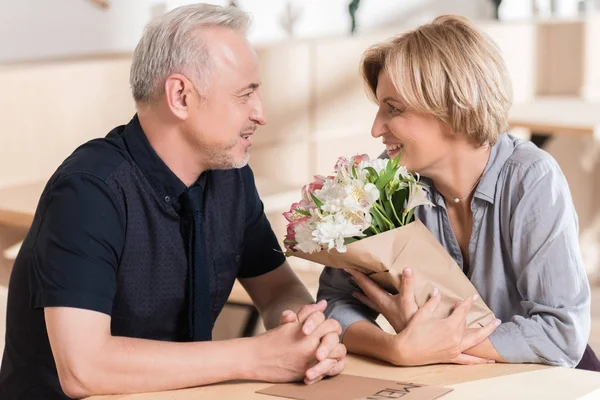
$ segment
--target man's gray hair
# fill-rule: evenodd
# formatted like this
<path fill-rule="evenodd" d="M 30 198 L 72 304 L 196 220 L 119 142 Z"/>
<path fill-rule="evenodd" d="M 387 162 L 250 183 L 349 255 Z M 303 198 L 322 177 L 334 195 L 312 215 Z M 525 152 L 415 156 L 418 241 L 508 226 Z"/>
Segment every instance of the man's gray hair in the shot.
<path fill-rule="evenodd" d="M 208 51 L 200 35 L 203 27 L 225 27 L 245 34 L 250 24 L 250 20 L 248 14 L 234 7 L 224 7 L 200 3 L 179 7 L 155 19 L 147 25 L 141 38 L 134 51 L 130 75 L 130 83 L 135 103 L 148 103 L 158 100 L 164 93 L 164 83 L 166 78 L 173 73 L 183 73 L 200 88 L 206 88 L 211 65 Z"/>

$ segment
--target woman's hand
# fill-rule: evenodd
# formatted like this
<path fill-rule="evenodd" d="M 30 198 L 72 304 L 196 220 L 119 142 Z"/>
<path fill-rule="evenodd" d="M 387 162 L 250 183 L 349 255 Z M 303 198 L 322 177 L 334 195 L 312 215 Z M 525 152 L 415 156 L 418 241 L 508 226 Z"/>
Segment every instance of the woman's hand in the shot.
<path fill-rule="evenodd" d="M 413 280 L 411 271 L 403 270 L 401 292 L 397 295 L 391 295 L 363 274 L 357 271 L 348 271 L 364 292 L 352 294 L 364 303 L 382 314 L 397 332 L 393 342 L 394 355 L 391 362 L 397 365 L 421 365 L 439 363 L 476 364 L 495 362 L 463 353 L 485 340 L 495 329 L 501 321 L 496 320 L 481 328 L 466 328 L 466 317 L 478 296 L 472 296 L 459 303 L 450 316 L 442 319 L 435 317 L 434 313 L 441 301 L 440 293 L 434 290 L 431 297 L 424 306 L 419 309 L 414 298 Z"/>
<path fill-rule="evenodd" d="M 392 295 L 383 289 L 361 272 L 356 270 L 346 270 L 354 279 L 359 286 L 363 290 L 364 294 L 358 291 L 354 292 L 353 296 L 369 307 L 383 315 L 394 329 L 396 333 L 400 333 L 407 325 L 413 316 L 418 310 L 414 294 L 414 284 L 412 270 L 408 269 L 403 269 L 401 276 L 401 287 L 398 294 Z M 437 295 L 437 289 L 434 289 L 433 295 Z"/>

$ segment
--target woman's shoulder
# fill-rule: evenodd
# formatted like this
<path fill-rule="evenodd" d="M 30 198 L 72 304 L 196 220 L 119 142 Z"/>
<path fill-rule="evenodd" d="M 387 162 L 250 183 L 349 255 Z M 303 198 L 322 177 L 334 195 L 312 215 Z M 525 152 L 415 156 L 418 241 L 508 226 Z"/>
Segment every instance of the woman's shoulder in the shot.
<path fill-rule="evenodd" d="M 552 155 L 538 147 L 529 141 L 513 137 L 507 137 L 513 147 L 512 152 L 504 164 L 503 169 L 504 174 L 501 174 L 513 193 L 522 195 L 526 192 L 536 188 L 540 189 L 547 184 L 555 186 L 563 187 L 568 190 L 565 177 L 558 163 Z"/>
<path fill-rule="evenodd" d="M 513 150 L 511 155 L 507 159 L 504 166 L 508 173 L 514 178 L 518 177 L 523 178 L 528 177 L 532 178 L 539 177 L 546 174 L 554 174 L 563 175 L 560 167 L 552 155 L 544 150 L 539 148 L 530 141 L 510 136 L 506 137 L 511 143 Z"/>

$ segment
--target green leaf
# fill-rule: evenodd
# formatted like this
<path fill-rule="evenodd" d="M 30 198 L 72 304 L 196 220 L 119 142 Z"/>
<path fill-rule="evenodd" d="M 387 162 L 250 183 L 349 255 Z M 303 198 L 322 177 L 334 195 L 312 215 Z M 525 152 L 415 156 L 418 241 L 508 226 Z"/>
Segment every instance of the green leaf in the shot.
<path fill-rule="evenodd" d="M 385 231 L 386 230 L 393 229 L 394 225 L 390 220 L 385 214 L 385 211 L 381 205 L 377 203 L 375 203 L 373 209 L 372 209 L 379 218 L 382 223 L 378 225 Z"/>
<path fill-rule="evenodd" d="M 377 180 L 376 187 L 380 190 L 383 188 L 394 178 L 396 170 L 394 168 L 393 170 L 387 171 Z"/>
<path fill-rule="evenodd" d="M 353 162 L 351 170 L 352 176 L 353 178 L 357 178 L 357 174 L 356 169 L 354 164 Z"/>
<path fill-rule="evenodd" d="M 379 178 L 379 176 L 376 170 L 372 167 L 367 167 L 363 168 L 365 169 L 369 172 L 369 176 L 374 178 L 377 179 Z"/>
<path fill-rule="evenodd" d="M 297 208 L 295 209 L 294 210 L 294 211 L 302 215 L 307 216 L 311 216 L 310 212 L 309 211 Z"/>
<path fill-rule="evenodd" d="M 309 192 L 311 196 L 311 197 L 317 206 L 317 207 L 321 208 L 323 204 L 314 194 L 315 193 Z"/>
<path fill-rule="evenodd" d="M 402 215 L 402 211 L 404 207 L 404 203 L 406 199 L 406 190 L 399 190 L 392 194 L 390 201 L 392 207 L 393 215 L 398 224 L 397 226 L 402 226 L 403 224 L 402 220 L 398 215 Z"/>
<path fill-rule="evenodd" d="M 405 225 L 411 223 L 413 220 L 414 209 L 411 209 L 404 217 L 404 223 Z"/>
<path fill-rule="evenodd" d="M 385 228 L 385 224 L 383 220 L 379 214 L 376 210 L 376 208 L 373 208 L 371 214 L 375 223 L 376 224 L 372 224 L 372 226 L 378 234 L 386 230 Z"/>
<path fill-rule="evenodd" d="M 348 237 L 344 239 L 344 244 L 346 244 L 347 245 L 357 241 L 361 239 L 353 237 L 352 237 Z"/>

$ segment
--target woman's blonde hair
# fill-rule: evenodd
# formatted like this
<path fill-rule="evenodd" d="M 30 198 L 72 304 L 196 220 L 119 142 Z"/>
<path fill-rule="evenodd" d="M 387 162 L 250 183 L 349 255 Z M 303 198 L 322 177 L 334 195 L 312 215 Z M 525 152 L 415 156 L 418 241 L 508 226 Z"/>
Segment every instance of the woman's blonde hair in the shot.
<path fill-rule="evenodd" d="M 455 16 L 440 16 L 431 23 L 392 38 L 367 50 L 361 62 L 361 72 L 371 95 L 375 97 L 379 74 L 386 71 L 402 100 L 410 110 L 433 115 L 446 124 L 455 132 L 467 135 L 472 142 L 478 145 L 494 144 L 499 134 L 508 128 L 508 114 L 512 100 L 512 88 L 508 74 L 499 50 L 493 41 L 479 30 L 466 18 Z"/>

